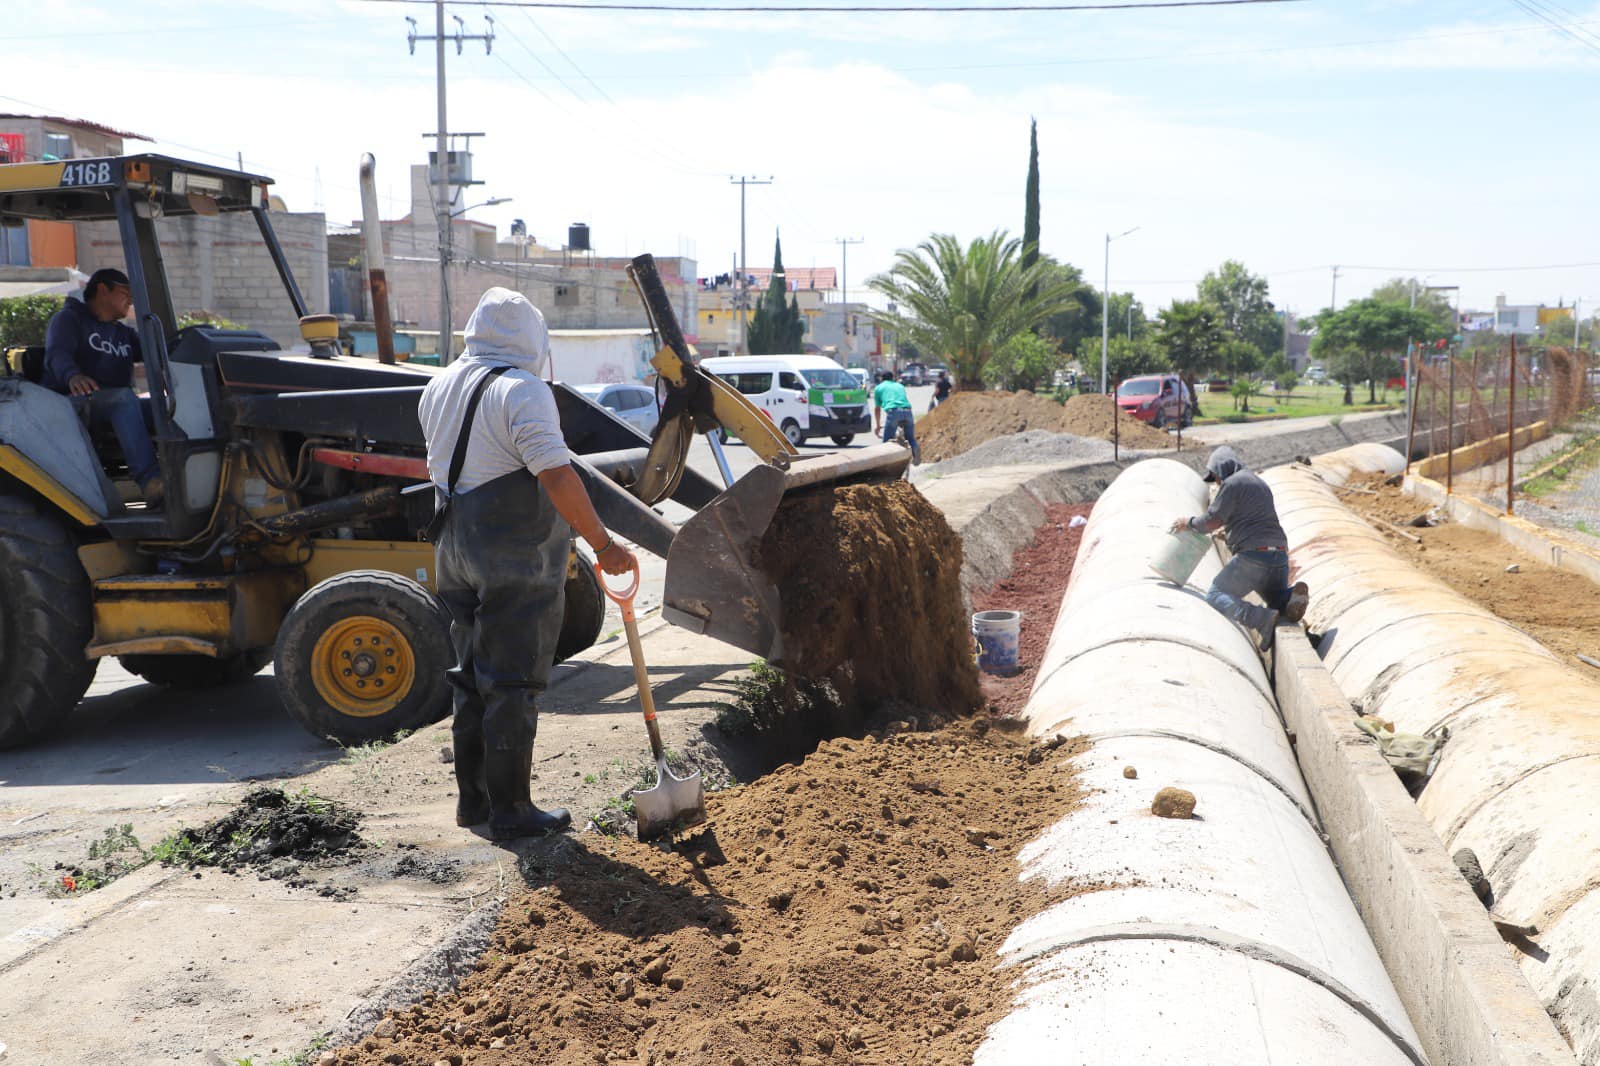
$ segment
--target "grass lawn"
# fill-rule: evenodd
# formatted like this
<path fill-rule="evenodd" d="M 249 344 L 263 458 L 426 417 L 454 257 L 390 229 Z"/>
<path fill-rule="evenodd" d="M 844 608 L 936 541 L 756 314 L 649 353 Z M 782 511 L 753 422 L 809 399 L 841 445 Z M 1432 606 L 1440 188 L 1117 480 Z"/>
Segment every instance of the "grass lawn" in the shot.
<path fill-rule="evenodd" d="M 1200 408 L 1204 416 L 1196 420 L 1197 425 L 1267 420 L 1297 417 L 1340 415 L 1396 409 L 1400 404 L 1400 394 L 1379 390 L 1379 404 L 1366 404 L 1367 389 L 1360 386 L 1353 391 L 1354 405 L 1346 406 L 1343 402 L 1343 386 L 1335 384 L 1299 385 L 1287 397 L 1268 391 L 1251 397 L 1249 413 L 1236 411 L 1234 398 L 1224 393 L 1203 393 L 1199 395 Z"/>

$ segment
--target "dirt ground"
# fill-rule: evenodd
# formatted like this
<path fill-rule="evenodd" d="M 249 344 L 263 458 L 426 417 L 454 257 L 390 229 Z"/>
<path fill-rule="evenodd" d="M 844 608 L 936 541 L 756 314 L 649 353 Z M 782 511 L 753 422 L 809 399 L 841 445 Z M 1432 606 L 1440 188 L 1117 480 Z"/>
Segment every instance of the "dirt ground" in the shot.
<path fill-rule="evenodd" d="M 958 392 L 917 423 L 917 434 L 925 462 L 938 462 L 969 450 L 989 440 L 1033 429 L 1110 440 L 1113 432 L 1113 400 L 1103 395 L 1077 395 L 1060 405 L 1053 398 L 1025 391 L 1011 392 Z M 1164 449 L 1174 446 L 1167 434 L 1126 415 L 1117 415 L 1117 422 L 1121 445 L 1134 449 Z"/>
<path fill-rule="evenodd" d="M 1398 486 L 1387 486 L 1380 475 L 1351 482 L 1351 490 L 1339 494 L 1349 507 L 1368 518 L 1404 557 L 1496 615 L 1522 629 L 1555 652 L 1570 659 L 1580 652 L 1600 659 L 1600 599 L 1580 576 L 1535 561 L 1492 534 L 1448 522 L 1431 528 L 1410 527 L 1410 521 L 1430 511 L 1426 503 L 1403 493 Z M 1514 563 L 1519 571 L 1507 574 L 1506 567 Z"/>
<path fill-rule="evenodd" d="M 992 974 L 994 952 L 1012 927 L 1050 902 L 1097 886 L 1020 884 L 1016 850 L 1081 798 L 1070 762 L 1076 746 L 1038 747 L 982 718 L 892 723 L 862 738 L 829 740 L 800 764 L 785 766 L 758 781 L 707 797 L 711 829 L 674 849 L 592 834 L 559 838 L 521 863 L 527 889 L 507 902 L 491 947 L 458 989 L 389 1016 L 356 1046 L 339 1049 L 333 1062 L 368 1064 L 680 1063 L 963 1062 L 1013 998 L 1009 984 Z"/>
<path fill-rule="evenodd" d="M 972 610 L 1017 610 L 1022 612 L 1019 651 L 1020 670 L 1009 678 L 982 674 L 983 694 L 993 708 L 1003 715 L 1016 715 L 1027 701 L 1053 628 L 1073 567 L 1084 527 L 1072 528 L 1071 519 L 1076 516 L 1088 517 L 1094 504 L 1057 504 L 1047 507 L 1045 524 L 1041 526 L 1031 544 L 1017 551 L 1012 560 L 1012 574 L 988 588 L 972 593 Z"/>

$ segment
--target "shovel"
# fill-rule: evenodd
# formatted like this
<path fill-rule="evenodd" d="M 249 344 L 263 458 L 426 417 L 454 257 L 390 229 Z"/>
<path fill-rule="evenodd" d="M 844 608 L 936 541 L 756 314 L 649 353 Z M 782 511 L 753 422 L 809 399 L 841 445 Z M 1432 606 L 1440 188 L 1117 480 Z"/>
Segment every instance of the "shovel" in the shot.
<path fill-rule="evenodd" d="M 607 584 L 604 574 L 599 575 L 604 592 L 620 609 L 629 646 L 641 705 L 657 770 L 657 783 L 649 789 L 635 790 L 633 796 L 639 841 L 647 841 L 703 823 L 706 819 L 703 784 L 698 769 L 685 778 L 676 777 L 668 767 L 634 612 L 634 600 L 640 584 L 640 570 L 635 560 L 630 585 L 620 590 L 615 590 Z"/>

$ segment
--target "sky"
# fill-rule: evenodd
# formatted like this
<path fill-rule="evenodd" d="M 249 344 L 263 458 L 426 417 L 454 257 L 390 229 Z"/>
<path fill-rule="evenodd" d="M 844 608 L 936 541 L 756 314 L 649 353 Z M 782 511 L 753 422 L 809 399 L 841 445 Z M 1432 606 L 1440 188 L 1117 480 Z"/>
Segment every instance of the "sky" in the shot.
<path fill-rule="evenodd" d="M 1109 244 L 1111 289 L 1134 292 L 1151 312 L 1194 293 L 1196 281 L 1229 257 L 1268 277 L 1274 302 L 1299 314 L 1359 297 L 1394 275 L 1458 288 L 1464 307 L 1489 308 L 1501 292 L 1513 303 L 1600 303 L 1600 140 L 1600 4 L 1569 0 L 1304 0 L 1176 10 L 998 13 L 615 12 L 446 4 L 447 32 L 484 33 L 492 16 L 495 41 L 447 48 L 449 127 L 474 133 L 475 202 L 507 196 L 512 202 L 470 212 L 505 233 L 516 217 L 543 243 L 560 245 L 570 222 L 588 222 L 599 255 L 691 255 L 702 276 L 731 270 L 740 242 L 740 174 L 773 181 L 746 191 L 749 264 L 766 267 L 778 232 L 788 266 L 847 266 L 851 298 L 897 254 L 939 231 L 968 240 L 997 229 L 1022 232 L 1030 118 L 1039 123 L 1043 252 L 1076 265 L 1099 288 Z M 0 110 L 78 117 L 150 137 L 128 147 L 232 164 L 273 177 L 290 210 L 325 210 L 331 222 L 357 218 L 360 153 L 375 153 L 384 217 L 405 215 L 409 165 L 424 162 L 437 119 L 432 43 L 408 51 L 406 15 L 431 34 L 434 4 L 363 0 L 232 0 L 227 6 L 161 1 L 6 0 Z"/>

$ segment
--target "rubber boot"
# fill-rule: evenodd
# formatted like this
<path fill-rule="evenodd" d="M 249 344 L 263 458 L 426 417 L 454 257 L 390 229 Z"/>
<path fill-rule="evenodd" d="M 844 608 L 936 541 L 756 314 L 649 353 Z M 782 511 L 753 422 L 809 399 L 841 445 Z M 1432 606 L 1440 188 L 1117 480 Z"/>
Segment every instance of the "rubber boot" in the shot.
<path fill-rule="evenodd" d="M 454 766 L 458 790 L 456 825 L 466 827 L 481 824 L 490 818 L 490 800 L 485 773 L 485 753 L 483 741 L 480 736 L 475 738 L 456 738 L 454 744 Z"/>
<path fill-rule="evenodd" d="M 1300 623 L 1309 605 L 1309 589 L 1306 582 L 1301 581 L 1295 583 L 1291 588 L 1282 615 L 1285 621 L 1293 623 Z"/>
<path fill-rule="evenodd" d="M 567 829 L 571 823 L 570 813 L 564 807 L 543 811 L 532 804 L 530 795 L 532 752 L 531 747 L 507 751 L 491 750 L 486 753 L 486 773 L 491 809 L 489 824 L 490 837 L 497 840 L 542 835 Z"/>

